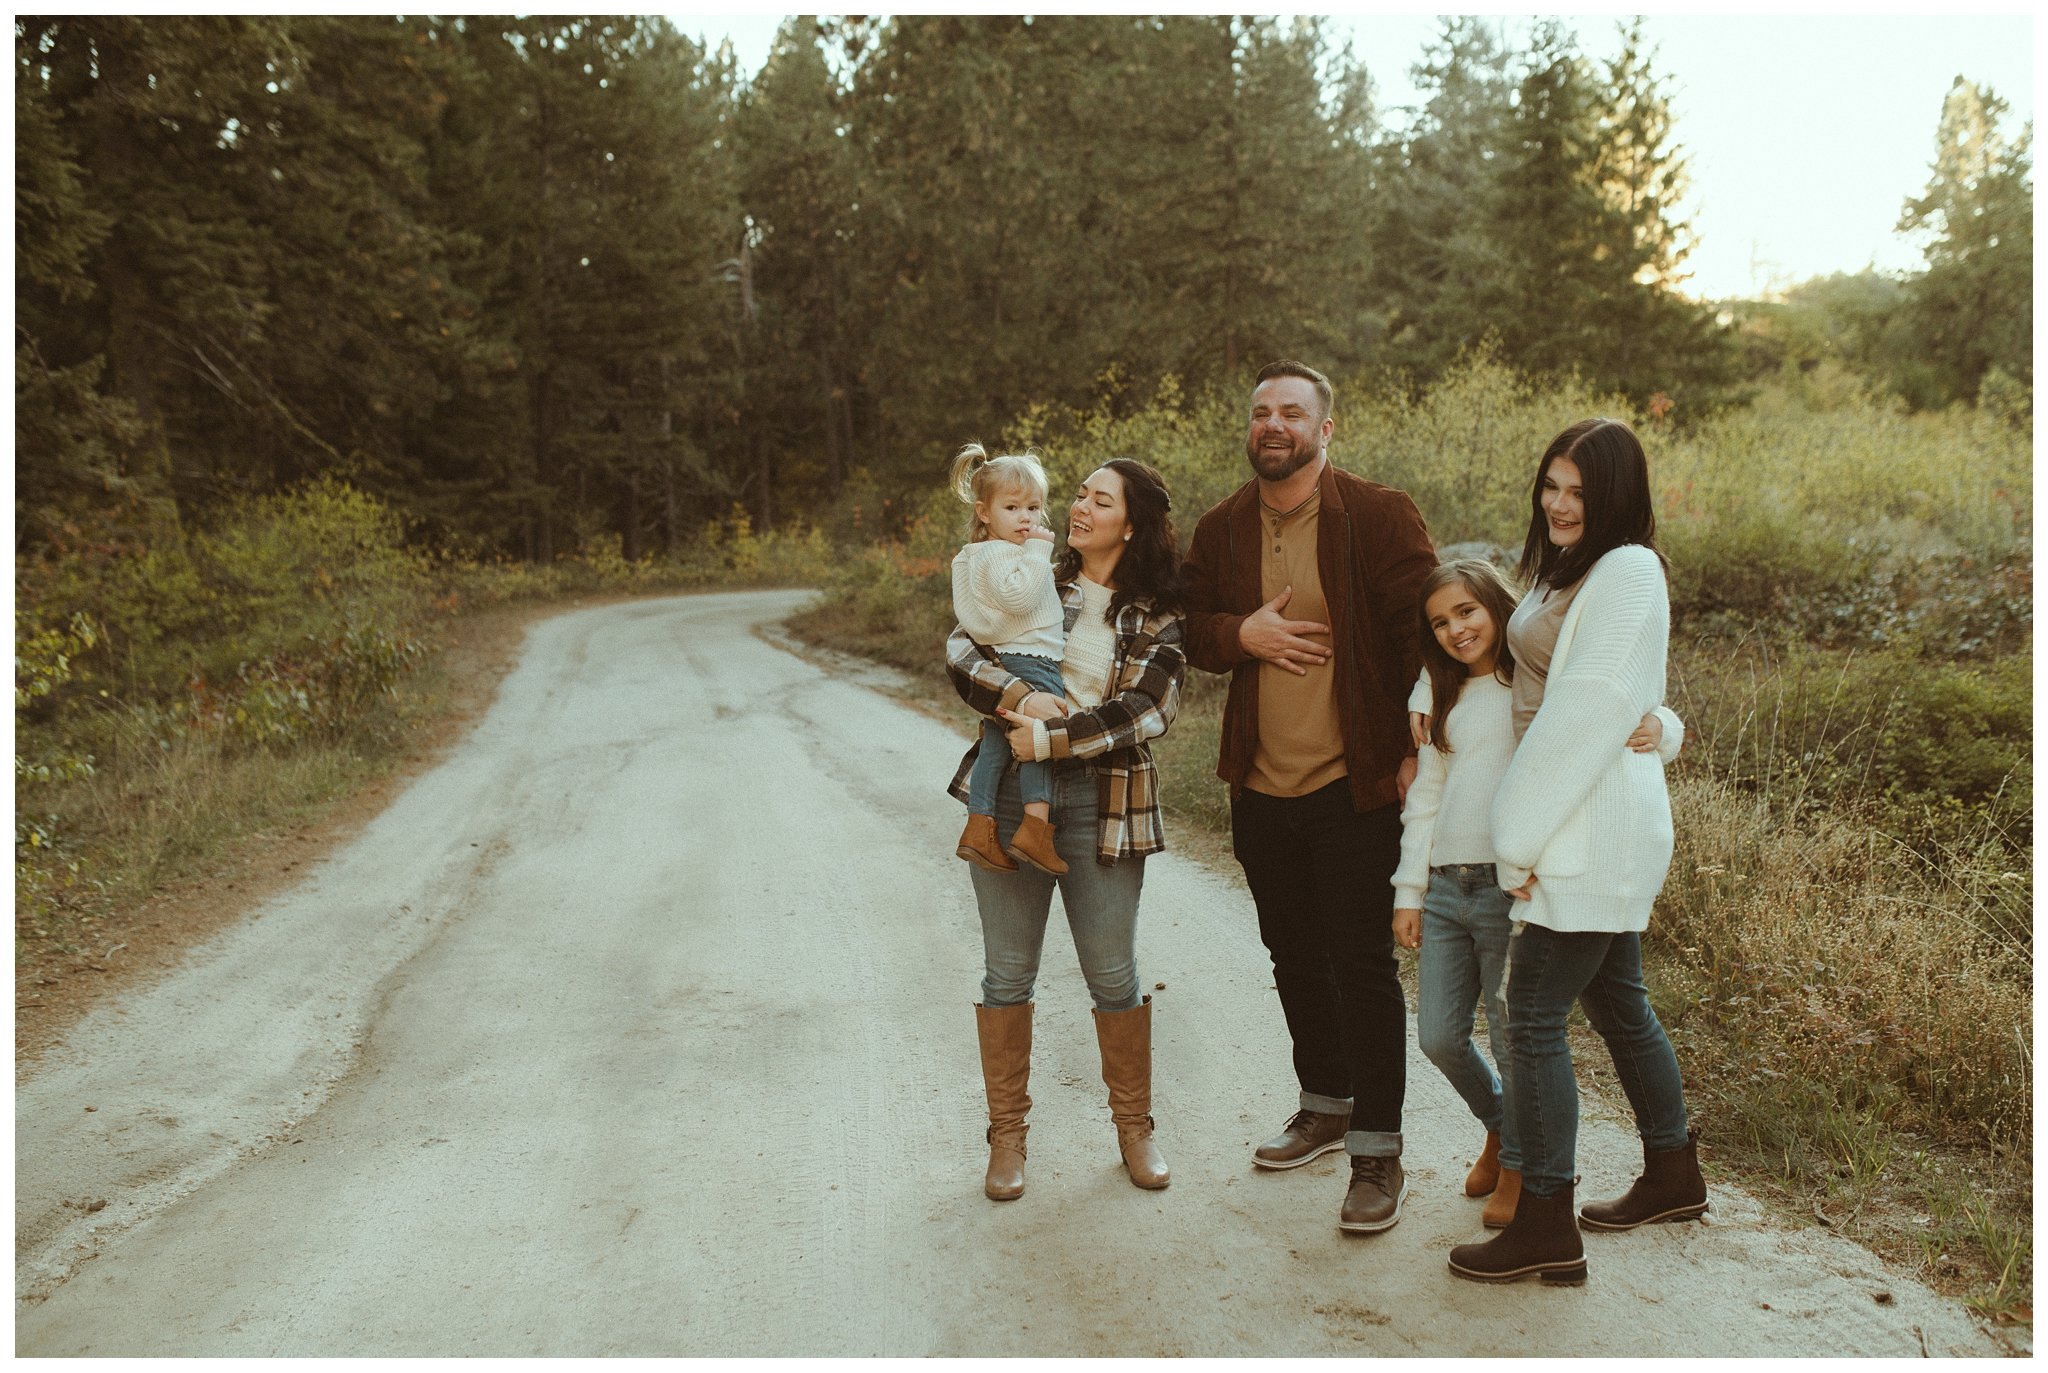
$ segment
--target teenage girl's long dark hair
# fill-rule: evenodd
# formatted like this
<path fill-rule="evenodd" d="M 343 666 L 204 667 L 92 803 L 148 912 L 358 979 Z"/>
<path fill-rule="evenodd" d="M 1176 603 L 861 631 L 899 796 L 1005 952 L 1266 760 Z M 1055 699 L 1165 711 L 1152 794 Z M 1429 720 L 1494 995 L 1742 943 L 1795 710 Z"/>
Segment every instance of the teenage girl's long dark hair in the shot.
<path fill-rule="evenodd" d="M 1445 586 L 1462 585 L 1493 619 L 1496 637 L 1494 676 L 1504 684 L 1512 684 L 1515 665 L 1505 630 L 1519 598 L 1498 570 L 1486 560 L 1466 559 L 1440 565 L 1423 581 L 1418 600 L 1419 635 L 1423 661 L 1431 689 L 1430 741 L 1445 756 L 1453 752 L 1447 732 L 1447 721 L 1471 675 L 1468 667 L 1454 658 L 1441 646 L 1429 621 L 1428 604 L 1431 597 Z"/>
<path fill-rule="evenodd" d="M 1605 553 L 1625 544 L 1639 544 L 1664 557 L 1654 546 L 1655 518 L 1647 472 L 1647 459 L 1638 437 L 1626 423 L 1609 417 L 1582 420 L 1559 433 L 1545 450 L 1530 492 L 1531 517 L 1518 572 L 1524 582 L 1560 590 L 1576 585 Z M 1544 480 L 1555 460 L 1570 459 L 1580 470 L 1584 506 L 1581 537 L 1571 548 L 1562 549 L 1551 543 L 1542 501 Z"/>
<path fill-rule="evenodd" d="M 1155 469 L 1133 458 L 1113 458 L 1101 465 L 1122 478 L 1130 535 L 1116 570 L 1116 585 L 1107 615 L 1112 622 L 1127 604 L 1146 601 L 1156 613 L 1177 613 L 1184 608 L 1178 540 L 1170 513 L 1171 499 L 1165 481 Z M 1065 583 L 1080 573 L 1081 555 L 1069 546 L 1062 554 L 1055 569 L 1056 580 Z"/>

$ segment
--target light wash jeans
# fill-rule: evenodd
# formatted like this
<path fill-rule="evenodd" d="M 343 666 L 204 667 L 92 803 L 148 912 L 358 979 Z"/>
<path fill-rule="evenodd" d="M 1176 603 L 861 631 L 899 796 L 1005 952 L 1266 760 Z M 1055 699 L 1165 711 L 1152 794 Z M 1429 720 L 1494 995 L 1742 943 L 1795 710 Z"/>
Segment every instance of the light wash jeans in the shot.
<path fill-rule="evenodd" d="M 1079 761 L 1063 760 L 1048 765 L 1051 775 L 1050 821 L 1056 828 L 1054 849 L 1070 870 L 1059 879 L 1025 867 L 1011 874 L 970 868 L 984 937 L 985 969 L 981 990 L 984 1007 L 1017 1005 L 1030 1000 L 1039 969 L 1053 890 L 1058 886 L 1083 974 L 1096 1008 L 1106 1012 L 1132 1009 L 1141 1004 L 1134 949 L 1135 927 L 1144 869 L 1144 856 L 1126 856 L 1107 868 L 1097 863 L 1097 780 Z M 998 792 L 995 817 L 999 842 L 1007 842 L 1023 818 L 1017 775 L 1005 774 Z"/>
<path fill-rule="evenodd" d="M 1550 1197 L 1574 1182 L 1578 1094 L 1564 1023 L 1575 1000 L 1605 1042 L 1644 1144 L 1655 1151 L 1682 1148 L 1687 1142 L 1687 1119 L 1678 1064 L 1668 1039 L 1650 1005 L 1642 973 L 1639 933 L 1559 932 L 1524 921 L 1514 926 L 1504 998 L 1508 1009 L 1514 1090 L 1511 1095 L 1523 1163 L 1524 1191 Z"/>
<path fill-rule="evenodd" d="M 1418 977 L 1418 1039 L 1423 1053 L 1445 1076 L 1486 1130 L 1500 1132 L 1500 1165 L 1520 1171 L 1521 1158 L 1506 1092 L 1510 1086 L 1479 1051 L 1474 1041 L 1475 1007 L 1483 998 L 1494 1065 L 1509 1066 L 1507 1015 L 1500 995 L 1512 930 L 1511 897 L 1498 886 L 1494 864 L 1452 864 L 1432 868 L 1422 907 L 1422 933 Z"/>
<path fill-rule="evenodd" d="M 980 747 L 969 775 L 969 814 L 994 816 L 999 787 L 1014 758 L 1007 742 L 1010 723 L 999 718 L 983 720 Z M 1005 668 L 1035 688 L 1060 698 L 1066 694 L 1058 661 L 1039 655 L 1015 653 L 997 655 Z M 1050 802 L 1050 764 L 1038 762 L 1020 762 L 1016 770 L 1023 802 Z"/>

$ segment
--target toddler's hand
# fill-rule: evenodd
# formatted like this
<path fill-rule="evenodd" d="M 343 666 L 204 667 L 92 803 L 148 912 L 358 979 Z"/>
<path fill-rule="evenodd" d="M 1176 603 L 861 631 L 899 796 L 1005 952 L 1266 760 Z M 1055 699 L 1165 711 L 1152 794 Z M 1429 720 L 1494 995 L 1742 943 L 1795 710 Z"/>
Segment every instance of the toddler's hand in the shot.
<path fill-rule="evenodd" d="M 1395 943 L 1401 947 L 1409 949 L 1419 949 L 1421 938 L 1420 911 L 1412 908 L 1402 908 L 1394 911 L 1392 919 L 1392 936 Z"/>
<path fill-rule="evenodd" d="M 1626 746 L 1637 753 L 1649 753 L 1657 751 L 1663 732 L 1662 722 L 1654 713 L 1644 714 L 1635 731 L 1627 738 Z"/>
<path fill-rule="evenodd" d="M 1034 527 L 1026 532 L 1026 539 L 1043 540 L 1049 542 L 1056 542 L 1056 536 L 1051 530 L 1043 527 Z"/>

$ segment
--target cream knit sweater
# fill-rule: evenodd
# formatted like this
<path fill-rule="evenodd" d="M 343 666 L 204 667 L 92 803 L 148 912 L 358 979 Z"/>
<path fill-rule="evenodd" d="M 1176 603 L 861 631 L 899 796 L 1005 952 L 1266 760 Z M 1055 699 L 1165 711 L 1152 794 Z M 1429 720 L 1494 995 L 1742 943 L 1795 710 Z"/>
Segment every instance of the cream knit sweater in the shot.
<path fill-rule="evenodd" d="M 1515 750 L 1512 689 L 1490 674 L 1467 679 L 1449 718 L 1439 723 L 1454 751 L 1448 756 L 1427 743 L 1419 751 L 1418 770 L 1404 800 L 1400 864 L 1392 877 L 1396 909 L 1420 909 L 1432 867 L 1454 864 L 1491 864 L 1497 861 L 1491 828 L 1491 807 Z M 1685 738 L 1683 721 L 1661 704 L 1653 712 L 1663 728 L 1656 751 L 1667 765 L 1677 757 Z M 1429 678 L 1425 672 L 1410 699 L 1410 708 L 1431 715 L 1433 707 Z"/>
<path fill-rule="evenodd" d="M 993 538 L 965 544 L 952 563 L 954 610 L 960 625 L 978 642 L 1000 653 L 1024 653 L 1060 660 L 1064 647 L 1064 611 L 1050 567 L 1055 543 L 1042 539 L 1028 539 L 1019 545 Z"/>
<path fill-rule="evenodd" d="M 1604 555 L 1587 575 L 1561 629 L 1541 707 L 1518 745 L 1490 811 L 1500 885 L 1509 890 L 1523 885 L 1532 872 L 1538 879 L 1531 901 L 1516 903 L 1515 918 L 1563 932 L 1637 932 L 1644 930 L 1670 864 L 1674 839 L 1663 761 L 1658 755 L 1632 753 L 1623 744 L 1642 716 L 1664 698 L 1669 617 L 1668 593 L 1662 565 L 1652 550 L 1626 544 Z"/>

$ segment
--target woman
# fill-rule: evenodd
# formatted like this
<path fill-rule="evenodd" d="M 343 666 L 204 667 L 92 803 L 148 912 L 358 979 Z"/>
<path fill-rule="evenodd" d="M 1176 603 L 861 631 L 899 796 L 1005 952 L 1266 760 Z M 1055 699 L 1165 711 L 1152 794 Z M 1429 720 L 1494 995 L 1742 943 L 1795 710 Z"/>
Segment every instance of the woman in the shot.
<path fill-rule="evenodd" d="M 1054 571 L 1065 615 L 1064 700 L 1034 689 L 958 628 L 948 640 L 948 663 L 957 691 L 979 713 L 1010 721 L 1010 749 L 1019 760 L 1052 760 L 1051 820 L 1066 872 L 970 870 L 984 936 L 985 970 L 976 1012 L 990 1124 L 985 1193 L 998 1201 L 1023 1193 L 1033 990 L 1055 883 L 1060 891 L 1091 998 L 1103 1073 L 1123 1160 L 1134 1185 L 1156 1189 L 1169 1184 L 1169 1170 L 1152 1136 L 1150 997 L 1140 997 L 1133 938 L 1146 855 L 1164 848 L 1149 739 L 1164 733 L 1177 711 L 1184 669 L 1177 547 L 1167 488 L 1155 470 L 1131 459 L 1114 459 L 1084 480 L 1071 507 L 1067 548 Z M 995 807 L 998 836 L 1007 841 L 1023 820 L 1015 771 L 1004 777 Z M 950 791 L 964 802 L 978 744 L 965 756 Z"/>
<path fill-rule="evenodd" d="M 1452 1249 L 1449 1268 L 1465 1278 L 1500 1282 L 1533 1275 L 1554 1283 L 1583 1283 L 1586 1267 L 1573 1202 L 1578 1097 L 1564 1022 L 1575 1000 L 1606 1043 L 1644 1143 L 1645 1174 L 1617 1201 L 1588 1205 L 1579 1219 L 1599 1230 L 1698 1217 L 1707 1209 L 1677 1062 L 1643 986 L 1640 937 L 1671 860 L 1673 833 L 1661 758 L 1622 747 L 1646 712 L 1663 700 L 1669 613 L 1664 561 L 1654 547 L 1654 518 L 1643 448 L 1626 423 L 1596 418 L 1566 428 L 1546 449 L 1535 482 L 1520 575 L 1533 586 L 1509 621 L 1508 640 L 1516 660 L 1514 721 L 1521 737 L 1490 811 L 1499 882 L 1516 900 L 1505 992 L 1515 1089 L 1510 1095 L 1522 1157 L 1522 1190 L 1513 1220 L 1497 1238 Z"/>

